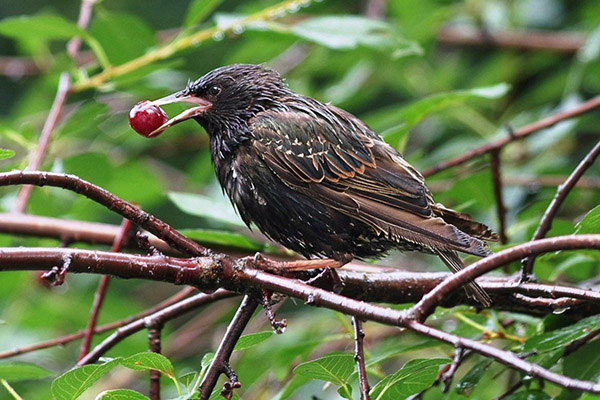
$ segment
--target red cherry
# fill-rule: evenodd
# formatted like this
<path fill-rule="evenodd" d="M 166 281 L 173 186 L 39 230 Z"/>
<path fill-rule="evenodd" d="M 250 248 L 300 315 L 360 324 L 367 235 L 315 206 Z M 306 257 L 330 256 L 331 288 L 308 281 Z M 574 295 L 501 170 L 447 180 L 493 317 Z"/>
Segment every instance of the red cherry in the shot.
<path fill-rule="evenodd" d="M 150 137 L 149 134 L 155 130 L 167 121 L 168 121 L 168 115 L 158 106 L 153 104 L 149 101 L 146 100 L 138 103 L 132 108 L 129 114 L 129 124 L 137 133 L 145 137 Z"/>

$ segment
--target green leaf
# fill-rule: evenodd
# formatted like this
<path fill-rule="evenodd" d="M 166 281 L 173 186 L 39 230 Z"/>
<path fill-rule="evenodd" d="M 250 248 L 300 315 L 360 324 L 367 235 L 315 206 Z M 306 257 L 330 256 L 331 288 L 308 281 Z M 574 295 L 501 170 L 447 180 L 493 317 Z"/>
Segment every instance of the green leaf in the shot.
<path fill-rule="evenodd" d="M 118 65 L 144 54 L 147 49 L 157 44 L 155 36 L 151 27 L 147 25 L 145 21 L 138 17 L 130 14 L 125 14 L 109 13 L 103 12 L 95 16 L 94 21 L 90 29 L 90 33 L 99 43 L 104 50 L 108 59 L 111 64 Z"/>
<path fill-rule="evenodd" d="M 193 0 L 189 6 L 187 11 L 183 25 L 184 28 L 189 28 L 205 20 L 207 16 L 211 14 L 224 0 Z"/>
<path fill-rule="evenodd" d="M 535 350 L 539 352 L 546 352 L 566 345 L 575 340 L 582 338 L 590 332 L 594 330 L 600 329 L 600 316 L 597 315 L 583 319 L 571 325 L 532 337 L 523 344 L 523 351 L 527 352 Z"/>
<path fill-rule="evenodd" d="M 139 353 L 122 360 L 121 364 L 126 367 L 135 370 L 157 370 L 171 379 L 174 379 L 174 369 L 168 358 L 160 354 L 151 352 L 145 352 L 143 353 Z"/>
<path fill-rule="evenodd" d="M 501 83 L 496 85 L 465 90 L 460 90 L 432 95 L 417 101 L 407 106 L 400 108 L 396 114 L 399 122 L 394 126 L 381 133 L 388 143 L 396 146 L 405 142 L 408 132 L 412 129 L 427 116 L 435 112 L 438 112 L 444 109 L 471 99 L 496 99 L 505 95 L 510 90 L 510 85 L 505 83 Z"/>
<path fill-rule="evenodd" d="M 505 400 L 552 400 L 552 397 L 547 394 L 541 390 L 537 389 L 531 390 L 525 390 L 514 393 L 505 398 Z"/>
<path fill-rule="evenodd" d="M 389 351 L 371 358 L 366 362 L 366 366 L 368 367 L 376 365 L 386 360 L 391 358 L 395 358 L 402 354 L 409 352 L 414 351 L 425 349 L 433 347 L 437 347 L 441 345 L 440 341 L 429 339 L 425 339 L 425 340 L 415 343 L 394 346 L 393 350 Z"/>
<path fill-rule="evenodd" d="M 204 355 L 201 361 L 201 368 L 204 369 L 209 367 L 213 359 L 215 354 L 213 352 L 209 352 Z"/>
<path fill-rule="evenodd" d="M 186 388 L 191 389 L 193 384 L 195 383 L 198 376 L 198 372 L 193 371 L 182 375 L 178 378 L 178 381 L 182 383 Z"/>
<path fill-rule="evenodd" d="M 595 381 L 600 377 L 600 340 L 596 340 L 585 345 L 566 357 L 564 358 L 563 370 L 564 374 L 570 377 L 584 380 Z"/>
<path fill-rule="evenodd" d="M 416 359 L 408 362 L 398 371 L 392 375 L 386 377 L 379 382 L 371 389 L 371 398 L 374 400 L 393 400 L 407 397 L 424 390 L 432 385 L 438 372 L 439 366 L 450 362 L 450 359 Z"/>
<path fill-rule="evenodd" d="M 14 156 L 15 154 L 15 152 L 13 150 L 5 149 L 0 148 L 0 160 L 10 158 Z"/>
<path fill-rule="evenodd" d="M 36 15 L 32 16 L 23 16 L 6 18 L 0 22 L 0 34 L 6 36 L 19 40 L 28 40 L 47 41 L 57 39 L 69 39 L 75 36 L 85 36 L 84 31 L 75 24 L 58 15 Z"/>
<path fill-rule="evenodd" d="M 600 206 L 596 206 L 585 215 L 583 219 L 576 224 L 575 234 L 579 234 L 600 233 Z"/>
<path fill-rule="evenodd" d="M 416 54 L 420 52 L 420 48 L 413 42 L 403 39 L 396 31 L 392 25 L 380 20 L 351 15 L 339 15 L 335 16 L 324 16 L 308 19 L 293 26 L 290 31 L 297 36 L 332 49 L 346 50 L 356 48 L 360 46 L 381 49 L 391 49 L 399 55 Z"/>
<path fill-rule="evenodd" d="M 232 247 L 254 251 L 260 251 L 265 248 L 265 244 L 259 242 L 251 239 L 241 234 L 227 231 L 202 229 L 182 229 L 178 231 L 187 237 L 195 241 L 208 245 L 218 245 Z"/>
<path fill-rule="evenodd" d="M 46 369 L 33 364 L 25 363 L 9 363 L 5 364 L 0 364 L 0 379 L 3 379 L 7 381 L 15 381 L 35 379 L 45 378 L 46 377 L 55 375 L 55 373 Z"/>
<path fill-rule="evenodd" d="M 457 384 L 456 386 L 459 393 L 468 397 L 472 391 L 475 387 L 481 380 L 488 369 L 492 361 L 486 360 L 481 360 L 472 367 L 462 378 Z"/>
<path fill-rule="evenodd" d="M 597 395 L 589 393 L 584 393 L 580 399 L 578 400 L 600 400 L 600 395 Z"/>
<path fill-rule="evenodd" d="M 119 389 L 115 390 L 111 390 L 105 391 L 99 394 L 94 400 L 150 400 L 145 396 L 132 390 L 126 389 Z"/>
<path fill-rule="evenodd" d="M 57 128 L 55 135 L 64 135 L 81 137 L 83 134 L 87 137 L 95 138 L 101 132 L 98 126 L 105 117 L 108 110 L 108 105 L 92 101 L 90 101 L 85 103 L 76 109 L 61 126 Z"/>
<path fill-rule="evenodd" d="M 342 354 L 334 354 L 299 364 L 293 371 L 295 374 L 329 382 L 335 383 L 337 385 L 342 386 L 346 384 L 355 367 L 353 355 L 344 353 Z"/>
<path fill-rule="evenodd" d="M 235 212 L 233 208 L 225 198 L 219 200 L 215 200 L 208 197 L 196 194 L 169 192 L 168 197 L 180 210 L 188 214 L 215 220 L 235 226 L 246 226 Z"/>
<path fill-rule="evenodd" d="M 305 384 L 310 381 L 310 378 L 305 376 L 295 375 L 275 397 L 273 400 L 285 400 L 289 398 L 295 391 Z"/>
<path fill-rule="evenodd" d="M 262 332 L 254 333 L 242 336 L 238 341 L 235 346 L 233 351 L 245 350 L 258 344 L 264 341 L 272 336 L 274 332 L 268 331 Z"/>
<path fill-rule="evenodd" d="M 87 365 L 70 370 L 53 381 L 51 387 L 51 391 L 56 400 L 75 400 L 98 380 L 121 362 L 121 358 L 117 358 L 102 364 Z"/>

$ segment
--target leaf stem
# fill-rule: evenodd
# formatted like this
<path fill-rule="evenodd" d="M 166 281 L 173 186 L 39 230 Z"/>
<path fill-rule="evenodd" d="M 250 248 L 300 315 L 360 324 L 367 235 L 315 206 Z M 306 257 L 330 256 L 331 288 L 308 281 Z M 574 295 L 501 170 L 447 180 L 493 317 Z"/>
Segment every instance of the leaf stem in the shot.
<path fill-rule="evenodd" d="M 172 42 L 164 46 L 154 49 L 139 57 L 118 66 L 110 67 L 86 80 L 75 83 L 71 88 L 72 92 L 80 92 L 89 89 L 96 89 L 100 87 L 108 81 L 139 69 L 154 62 L 166 59 L 170 57 L 174 54 L 197 45 L 214 37 L 224 35 L 236 29 L 243 28 L 257 22 L 278 18 L 286 14 L 292 9 L 296 8 L 300 4 L 310 4 L 313 0 L 287 0 L 240 19 L 224 27 L 211 27 L 186 36 L 179 37 Z"/>
<path fill-rule="evenodd" d="M 23 398 L 19 396 L 17 392 L 13 389 L 5 379 L 0 379 L 0 382 L 13 397 L 16 400 L 23 400 Z"/>

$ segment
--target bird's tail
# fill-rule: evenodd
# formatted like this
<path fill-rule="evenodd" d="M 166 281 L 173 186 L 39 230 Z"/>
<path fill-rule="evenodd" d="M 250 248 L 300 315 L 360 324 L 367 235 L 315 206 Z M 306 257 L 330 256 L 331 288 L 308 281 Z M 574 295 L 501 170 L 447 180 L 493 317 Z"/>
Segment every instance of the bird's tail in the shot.
<path fill-rule="evenodd" d="M 464 287 L 468 297 L 475 299 L 485 307 L 490 307 L 492 303 L 491 299 L 487 293 L 485 292 L 483 288 L 473 281 L 467 283 Z M 455 273 L 464 268 L 462 261 L 456 252 L 452 251 L 448 251 L 438 250 L 436 253 L 447 266 L 451 270 Z"/>

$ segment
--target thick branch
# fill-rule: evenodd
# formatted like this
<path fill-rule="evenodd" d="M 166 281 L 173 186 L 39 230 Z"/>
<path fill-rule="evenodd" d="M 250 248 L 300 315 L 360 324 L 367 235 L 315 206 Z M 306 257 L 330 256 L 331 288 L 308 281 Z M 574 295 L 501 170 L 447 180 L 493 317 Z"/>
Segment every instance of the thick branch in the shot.
<path fill-rule="evenodd" d="M 413 320 L 413 314 L 426 315 L 427 311 L 438 303 L 440 294 L 446 295 L 466 281 L 503 263 L 521 258 L 525 253 L 530 254 L 561 249 L 600 248 L 600 235 L 581 235 L 540 240 L 502 251 L 465 269 L 448 279 L 435 289 L 411 310 L 400 311 L 356 300 L 288 278 L 253 269 L 251 257 L 232 264 L 232 259 L 196 258 L 185 260 L 167 257 L 151 257 L 65 249 L 7 249 L 0 251 L 0 269 L 21 269 L 34 267 L 33 261 L 44 269 L 68 256 L 71 260 L 70 272 L 96 272 L 107 273 L 126 278 L 135 277 L 169 281 L 175 283 L 195 284 L 200 287 L 230 286 L 236 290 L 267 289 L 301 299 L 310 305 L 325 307 L 365 320 L 370 320 L 393 326 L 404 327 L 459 347 L 472 350 L 495 359 L 508 366 L 568 388 L 584 390 L 600 394 L 600 384 L 568 378 L 554 373 L 519 358 L 511 352 L 500 350 L 489 345 L 462 338 L 431 328 Z"/>
<path fill-rule="evenodd" d="M 213 290 L 219 287 L 242 291 L 247 290 L 249 286 L 278 291 L 289 295 L 293 293 L 257 283 L 250 277 L 244 277 L 241 270 L 246 267 L 250 270 L 253 266 L 246 261 L 231 265 L 232 260 L 206 257 L 187 259 L 157 256 L 145 256 L 73 249 L 19 248 L 0 249 L 0 270 L 47 270 L 60 263 L 65 258 L 71 258 L 70 272 L 108 274 L 122 278 L 135 278 L 189 285 L 208 290 Z M 370 302 L 401 303 L 415 302 L 443 281 L 455 276 L 447 273 L 409 273 L 405 272 L 375 273 L 352 272 L 341 269 L 339 274 L 343 284 L 342 295 Z M 556 303 L 561 296 L 585 300 L 586 304 L 566 312 L 575 316 L 586 316 L 600 312 L 600 293 L 591 290 L 530 283 L 518 285 L 505 278 L 489 277 L 478 281 L 496 300 L 495 308 L 539 315 L 545 315 L 550 311 L 547 304 L 543 306 L 500 295 L 506 293 L 522 293 L 528 296 L 543 296 Z M 472 304 L 459 289 L 453 296 L 446 296 L 441 305 L 449 307 L 461 304 Z M 287 275 L 296 279 L 309 280 L 316 272 L 303 271 Z M 331 282 L 326 279 L 319 279 L 310 284 L 331 290 Z M 575 240 L 588 237 L 600 237 L 599 235 L 576 235 Z M 497 254 L 503 257 L 510 249 Z M 556 244 L 550 251 L 560 249 Z M 573 237 L 562 237 L 569 240 Z"/>
<path fill-rule="evenodd" d="M 562 249 L 600 249 L 600 235 L 579 235 L 577 236 L 566 236 L 540 240 L 526 243 L 507 249 L 488 257 L 484 258 L 449 277 L 443 282 L 426 295 L 416 304 L 411 309 L 419 320 L 423 320 L 432 313 L 436 305 L 438 304 L 453 291 L 479 276 L 500 266 L 520 259 L 526 256 L 548 252 L 558 247 Z"/>
<path fill-rule="evenodd" d="M 91 313 L 85 335 L 82 342 L 78 359 L 83 358 L 89 351 L 97 320 L 108 286 L 110 278 L 109 276 L 103 275 L 94 296 L 94 300 L 92 306 Z M 111 250 L 113 252 L 120 252 L 127 237 L 132 228 L 132 224 L 129 220 L 124 219 L 119 233 L 115 238 Z"/>

